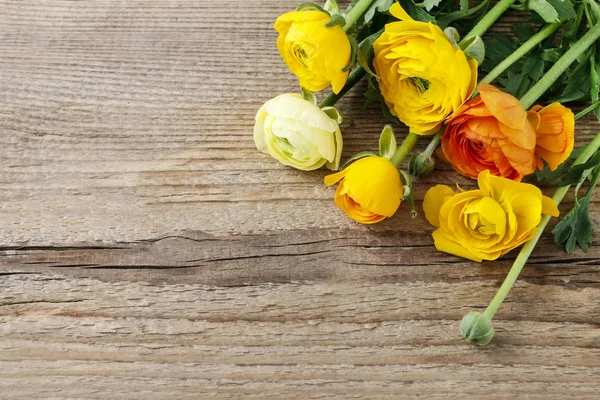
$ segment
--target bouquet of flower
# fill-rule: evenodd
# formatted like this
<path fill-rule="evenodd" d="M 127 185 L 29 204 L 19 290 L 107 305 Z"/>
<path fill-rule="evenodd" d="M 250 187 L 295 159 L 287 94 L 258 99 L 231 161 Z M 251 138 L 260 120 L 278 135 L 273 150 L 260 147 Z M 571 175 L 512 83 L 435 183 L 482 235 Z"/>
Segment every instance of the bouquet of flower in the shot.
<path fill-rule="evenodd" d="M 575 145 L 575 121 L 592 111 L 600 121 L 600 6 L 593 0 L 499 0 L 492 8 L 488 0 L 471 7 L 468 1 L 426 0 L 419 4 L 411 0 L 353 0 L 342 13 L 336 0 L 327 0 L 324 4 L 302 3 L 297 9 L 279 16 L 273 25 L 279 33 L 277 48 L 290 70 L 298 77 L 300 92 L 283 94 L 266 102 L 257 113 L 253 136 L 258 149 L 284 164 L 304 171 L 325 167 L 335 172 L 325 177 L 324 184 L 336 187 L 333 201 L 349 217 L 361 224 L 374 224 L 393 216 L 406 200 L 412 215 L 416 215 L 411 186 L 416 177 L 434 173 L 436 158 L 451 165 L 458 174 L 477 180 L 478 190 L 466 190 L 440 185 L 430 188 L 423 198 L 423 214 L 433 227 L 432 240 L 437 250 L 478 262 L 494 260 L 521 246 L 521 250 L 502 286 L 484 313 L 470 312 L 461 321 L 461 334 L 472 343 L 486 345 L 495 334 L 490 321 L 513 285 L 551 217 L 559 217 L 558 206 L 570 187 L 574 185 L 575 206 L 558 223 L 553 231 L 555 243 L 571 253 L 578 244 L 585 252 L 591 242 L 593 228 L 588 214 L 591 195 L 600 177 L 600 133 L 589 143 Z M 380 133 L 378 154 L 367 150 L 350 157 L 340 168 L 343 140 L 340 127 L 343 118 L 333 105 L 361 79 L 367 79 L 365 102 L 380 104 L 383 115 L 392 124 L 405 124 L 410 132 L 399 145 L 389 124 Z M 529 13 L 529 21 L 514 26 L 514 35 L 494 35 L 486 40 L 483 35 L 505 11 L 512 8 Z M 556 191 L 552 199 L 543 195 L 536 183 L 555 184 Z M 422 153 L 413 152 L 414 146 L 423 136 L 431 141 Z M 588 105 L 576 115 L 565 105 L 573 101 Z M 332 92 L 318 104 L 314 93 L 330 88 Z M 584 195 L 579 192 L 587 184 Z"/>

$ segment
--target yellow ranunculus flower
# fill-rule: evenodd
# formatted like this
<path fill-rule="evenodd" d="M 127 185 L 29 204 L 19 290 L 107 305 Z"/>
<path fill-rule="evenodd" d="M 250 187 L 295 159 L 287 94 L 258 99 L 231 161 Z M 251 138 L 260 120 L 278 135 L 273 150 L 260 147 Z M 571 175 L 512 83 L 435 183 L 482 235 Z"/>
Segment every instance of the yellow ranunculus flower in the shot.
<path fill-rule="evenodd" d="M 529 240 L 535 236 L 542 214 L 558 216 L 559 212 L 553 200 L 543 195 L 540 189 L 530 184 L 516 182 L 509 179 L 491 175 L 487 169 L 478 175 L 479 189 L 455 193 L 449 186 L 439 185 L 432 188 L 426 193 L 423 204 L 425 216 L 430 223 L 438 228 L 433 234 L 435 245 L 438 250 L 475 261 L 494 260 Z"/>
<path fill-rule="evenodd" d="M 317 10 L 303 10 L 285 13 L 277 18 L 274 27 L 280 34 L 277 41 L 277 46 L 283 59 L 290 69 L 298 78 L 300 85 L 311 91 L 320 91 L 331 85 L 334 93 L 339 93 L 346 82 L 349 72 L 342 71 L 351 62 L 351 46 L 347 35 L 340 26 L 324 27 L 332 18 L 325 13 Z"/>
<path fill-rule="evenodd" d="M 374 42 L 375 57 L 373 62 L 375 70 L 380 78 L 378 81 L 381 92 L 391 112 L 410 128 L 412 132 L 423 135 L 436 133 L 446 119 L 469 99 L 474 90 L 477 80 L 477 61 L 468 60 L 464 52 L 454 46 L 439 27 L 430 23 L 414 21 L 402 8 L 399 4 L 395 3 L 390 9 L 391 14 L 401 21 L 386 24 L 383 34 Z"/>
<path fill-rule="evenodd" d="M 288 93 L 276 97 L 266 102 L 257 112 L 254 130 L 254 141 L 259 150 L 272 156 L 283 164 L 302 170 L 314 170 L 323 166 L 336 171 L 339 167 L 343 144 L 341 132 L 339 128 L 341 117 L 336 120 L 329 116 L 324 110 L 304 99 L 301 95 Z M 329 110 L 335 111 L 331 106 Z"/>
<path fill-rule="evenodd" d="M 403 185 L 397 168 L 386 158 L 375 156 L 369 156 L 356 161 L 342 171 L 326 176 L 324 181 L 326 185 L 330 186 L 341 180 L 337 188 L 334 200 L 337 206 L 341 209 L 351 218 L 358 222 L 365 224 L 371 224 L 379 222 L 387 217 L 391 217 L 398 210 L 403 193 Z"/>

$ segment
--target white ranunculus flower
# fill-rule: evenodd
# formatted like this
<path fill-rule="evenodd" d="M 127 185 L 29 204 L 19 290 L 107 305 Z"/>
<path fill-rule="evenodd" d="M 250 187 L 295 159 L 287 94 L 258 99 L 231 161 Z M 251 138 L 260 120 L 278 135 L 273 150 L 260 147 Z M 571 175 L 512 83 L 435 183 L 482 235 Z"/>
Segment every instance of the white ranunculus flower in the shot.
<path fill-rule="evenodd" d="M 316 170 L 324 165 L 331 170 L 338 170 L 342 151 L 342 137 L 339 127 L 342 119 L 336 109 L 332 107 L 320 108 L 311 102 L 304 99 L 301 95 L 288 93 L 276 97 L 266 102 L 258 111 L 254 131 L 255 144 L 259 150 L 272 156 L 283 164 L 302 170 Z"/>

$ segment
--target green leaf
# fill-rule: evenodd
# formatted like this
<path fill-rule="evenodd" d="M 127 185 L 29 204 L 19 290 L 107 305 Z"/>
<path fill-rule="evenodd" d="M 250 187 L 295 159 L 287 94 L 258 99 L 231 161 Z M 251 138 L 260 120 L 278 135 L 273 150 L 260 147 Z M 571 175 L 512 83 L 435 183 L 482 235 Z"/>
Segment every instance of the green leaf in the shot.
<path fill-rule="evenodd" d="M 346 168 L 353 162 L 358 160 L 362 158 L 373 156 L 378 156 L 374 153 L 365 151 L 366 152 L 361 152 L 354 155 L 348 159 L 342 167 L 341 170 L 345 169 Z"/>
<path fill-rule="evenodd" d="M 532 56 L 526 60 L 522 67 L 523 73 L 527 74 L 535 81 L 540 79 L 544 71 L 544 61 L 540 58 Z"/>
<path fill-rule="evenodd" d="M 371 65 L 374 55 L 373 44 L 377 39 L 383 33 L 383 29 L 364 39 L 358 46 L 357 56 L 357 60 L 358 64 L 362 66 L 366 70 L 368 74 L 374 77 L 379 78 L 373 70 L 372 71 Z"/>
<path fill-rule="evenodd" d="M 596 53 L 597 51 L 595 47 L 590 58 L 590 78 L 591 82 L 590 95 L 592 103 L 598 102 L 600 95 L 600 64 L 596 58 Z M 595 108 L 594 113 L 600 122 L 600 107 Z"/>
<path fill-rule="evenodd" d="M 557 180 L 561 177 L 565 167 L 567 163 L 563 163 L 558 166 L 556 170 L 552 171 L 547 163 L 544 163 L 544 168 L 536 171 L 533 175 L 538 183 L 551 183 Z"/>
<path fill-rule="evenodd" d="M 317 104 L 317 101 L 315 95 L 310 91 L 304 87 L 301 87 L 302 95 L 303 99 L 310 102 L 315 105 Z"/>
<path fill-rule="evenodd" d="M 523 43 L 532 37 L 536 32 L 532 25 L 527 23 L 518 23 L 513 26 L 513 31 L 515 35 L 521 43 Z"/>
<path fill-rule="evenodd" d="M 572 151 L 570 155 L 567 160 L 560 164 L 555 171 L 552 171 L 547 163 L 544 162 L 544 168 L 541 170 L 537 170 L 533 175 L 536 179 L 538 183 L 551 183 L 557 180 L 562 176 L 565 169 L 570 164 L 581 154 L 585 147 L 585 146 Z"/>
<path fill-rule="evenodd" d="M 388 11 L 393 4 L 395 0 L 375 0 L 368 8 L 363 15 L 364 23 L 370 22 L 373 18 L 376 12 L 384 12 Z"/>
<path fill-rule="evenodd" d="M 590 63 L 586 62 L 582 62 L 573 69 L 567 72 L 567 77 L 566 81 L 567 83 L 562 92 L 560 98 L 554 101 L 566 102 L 585 99 L 589 93 L 591 82 L 591 78 Z"/>
<path fill-rule="evenodd" d="M 548 48 L 550 49 L 546 49 L 542 50 L 542 54 L 541 56 L 542 60 L 547 62 L 554 63 L 558 61 L 562 55 L 563 53 L 560 49 L 554 48 Z"/>
<path fill-rule="evenodd" d="M 563 177 L 559 183 L 557 187 L 562 187 L 576 183 L 580 181 L 586 172 L 586 170 L 591 170 L 600 165 L 600 152 L 596 152 L 587 162 L 573 166 L 568 171 Z"/>
<path fill-rule="evenodd" d="M 498 64 L 503 61 L 515 51 L 518 46 L 517 42 L 507 35 L 505 34 L 497 34 L 490 39 L 485 41 L 486 54 L 486 58 L 482 64 L 481 69 L 484 74 L 492 70 Z"/>
<path fill-rule="evenodd" d="M 552 4 L 551 4 L 546 0 L 528 0 L 527 5 L 529 9 L 538 13 L 545 21 L 549 23 L 558 22 L 559 18 L 559 14 Z"/>
<path fill-rule="evenodd" d="M 509 71 L 506 77 L 499 77 L 498 80 L 503 86 L 506 92 L 518 98 L 519 96 L 517 95 L 522 84 L 523 83 L 524 75 L 521 71 L 519 74 Z"/>
<path fill-rule="evenodd" d="M 418 6 L 424 8 L 428 12 L 432 10 L 433 8 L 438 6 L 441 2 L 441 0 L 425 0 L 421 3 L 415 4 Z"/>
<path fill-rule="evenodd" d="M 585 195 L 574 207 L 556 226 L 552 232 L 554 235 L 554 241 L 557 246 L 564 245 L 566 252 L 569 254 L 574 251 L 576 245 L 578 244 L 581 249 L 587 252 L 588 248 L 592 241 L 593 226 L 589 217 L 589 206 L 590 196 Z"/>
<path fill-rule="evenodd" d="M 554 8 L 557 13 L 559 18 L 564 20 L 568 20 L 575 19 L 577 16 L 573 5 L 570 0 L 547 0 Z"/>
<path fill-rule="evenodd" d="M 386 125 L 383 129 L 379 141 L 379 152 L 381 157 L 389 159 L 393 157 L 396 152 L 397 148 L 397 142 L 394 134 L 391 125 Z"/>
<path fill-rule="evenodd" d="M 597 172 L 598 167 L 594 168 L 591 168 L 587 170 L 582 174 L 581 178 L 575 188 L 574 193 L 575 198 L 578 199 L 578 195 L 579 191 L 582 186 L 586 181 L 586 180 L 591 179 L 591 173 L 596 174 Z"/>

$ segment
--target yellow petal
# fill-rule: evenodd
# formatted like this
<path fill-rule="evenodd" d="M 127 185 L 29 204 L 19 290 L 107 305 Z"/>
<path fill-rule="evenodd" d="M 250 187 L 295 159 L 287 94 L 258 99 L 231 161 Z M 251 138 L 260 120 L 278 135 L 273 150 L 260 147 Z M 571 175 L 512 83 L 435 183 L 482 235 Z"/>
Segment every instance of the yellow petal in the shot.
<path fill-rule="evenodd" d="M 436 185 L 428 190 L 424 197 L 423 204 L 423 210 L 426 218 L 431 225 L 438 227 L 439 225 L 439 213 L 442 206 L 447 199 L 456 193 L 449 186 L 443 185 Z"/>
<path fill-rule="evenodd" d="M 400 20 L 405 21 L 415 21 L 410 16 L 402 7 L 399 3 L 395 3 L 390 7 L 389 11 L 393 16 Z"/>
<path fill-rule="evenodd" d="M 333 174 L 328 175 L 324 177 L 324 181 L 325 185 L 330 186 L 334 185 L 336 183 L 342 179 L 346 174 L 347 169 L 344 170 Z"/>
<path fill-rule="evenodd" d="M 555 217 L 558 217 L 560 213 L 554 200 L 546 196 L 542 196 L 542 213 L 548 215 Z"/>
<path fill-rule="evenodd" d="M 375 156 L 360 159 L 351 164 L 346 170 L 345 182 L 348 189 L 348 195 L 355 201 L 365 210 L 372 213 L 385 216 L 390 217 L 396 212 L 400 204 L 400 199 L 403 194 L 403 187 L 398 170 L 388 159 Z"/>
<path fill-rule="evenodd" d="M 437 250 L 460 257 L 472 260 L 472 261 L 481 262 L 483 259 L 477 255 L 472 253 L 463 246 L 447 237 L 438 229 L 432 235 L 434 239 L 434 243 Z"/>

